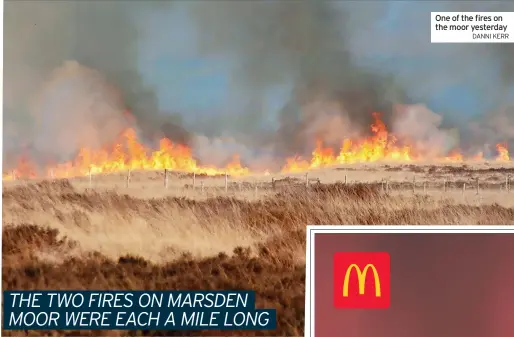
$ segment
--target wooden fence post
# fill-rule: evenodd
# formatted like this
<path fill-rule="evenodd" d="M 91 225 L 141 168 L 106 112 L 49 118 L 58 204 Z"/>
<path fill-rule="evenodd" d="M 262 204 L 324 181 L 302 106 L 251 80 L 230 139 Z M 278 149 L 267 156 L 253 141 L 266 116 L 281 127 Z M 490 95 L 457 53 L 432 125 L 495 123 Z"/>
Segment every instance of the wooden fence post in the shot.
<path fill-rule="evenodd" d="M 466 184 L 464 181 L 463 185 L 462 194 L 464 194 L 466 190 Z"/>
<path fill-rule="evenodd" d="M 126 188 L 128 188 L 130 184 L 131 178 L 131 170 L 129 169 L 127 173 L 126 182 Z"/>
<path fill-rule="evenodd" d="M 412 192 L 415 193 L 416 179 L 414 175 L 412 185 Z"/>
<path fill-rule="evenodd" d="M 193 189 L 195 189 L 196 181 L 196 172 L 193 172 L 193 180 L 192 185 Z"/>
<path fill-rule="evenodd" d="M 276 178 L 272 177 L 272 189 L 275 190 L 276 184 L 275 179 Z"/>
<path fill-rule="evenodd" d="M 168 170 L 166 169 L 164 169 L 164 186 L 167 190 L 168 186 Z"/>
<path fill-rule="evenodd" d="M 308 171 L 305 175 L 305 186 L 308 187 L 309 186 L 308 173 Z"/>
<path fill-rule="evenodd" d="M 345 174 L 344 183 L 346 186 L 347 182 L 347 174 Z"/>
<path fill-rule="evenodd" d="M 478 195 L 480 194 L 479 179 L 480 178 L 476 178 L 476 194 Z"/>

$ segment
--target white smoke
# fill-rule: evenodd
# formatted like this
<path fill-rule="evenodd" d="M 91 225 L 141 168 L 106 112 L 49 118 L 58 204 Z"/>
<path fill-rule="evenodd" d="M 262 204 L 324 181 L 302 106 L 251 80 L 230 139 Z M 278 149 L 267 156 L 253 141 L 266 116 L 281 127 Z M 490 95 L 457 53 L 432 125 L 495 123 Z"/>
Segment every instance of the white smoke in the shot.
<path fill-rule="evenodd" d="M 67 61 L 53 72 L 49 80 L 44 85 L 31 107 L 31 112 L 37 122 L 34 138 L 34 147 L 37 153 L 58 158 L 68 159 L 75 155 L 80 147 L 99 148 L 104 145 L 111 144 L 128 125 L 123 115 L 124 109 L 123 101 L 120 93 L 115 87 L 111 86 L 99 72 L 85 67 L 74 61 Z"/>
<path fill-rule="evenodd" d="M 323 99 L 317 99 L 303 107 L 302 112 L 305 120 L 306 130 L 304 130 L 304 135 L 310 145 L 314 145 L 316 141 L 321 141 L 326 145 L 340 146 L 344 138 L 352 138 L 358 136 L 359 130 L 351 124 L 349 116 L 341 101 L 334 101 Z"/>
<path fill-rule="evenodd" d="M 393 118 L 392 130 L 393 134 L 401 140 L 404 140 L 411 144 L 426 157 L 434 157 L 443 155 L 458 145 L 458 140 L 455 134 L 452 130 L 446 130 L 441 128 L 442 120 L 442 116 L 432 111 L 423 104 L 415 104 L 411 105 L 398 105 Z"/>
<path fill-rule="evenodd" d="M 223 137 L 211 138 L 201 135 L 194 135 L 192 141 L 193 155 L 204 165 L 214 165 L 218 167 L 222 167 L 233 160 L 235 155 L 239 156 L 241 164 L 255 171 L 262 171 L 272 169 L 278 169 L 283 162 L 275 160 L 272 154 L 272 148 L 266 149 L 255 150 L 239 142 L 235 139 L 231 137 Z"/>

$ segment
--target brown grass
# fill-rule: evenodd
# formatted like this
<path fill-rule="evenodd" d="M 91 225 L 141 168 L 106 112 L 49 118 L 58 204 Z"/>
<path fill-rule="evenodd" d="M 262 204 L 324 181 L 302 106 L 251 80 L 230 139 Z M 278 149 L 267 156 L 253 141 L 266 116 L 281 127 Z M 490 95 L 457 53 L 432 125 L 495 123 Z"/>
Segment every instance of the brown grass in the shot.
<path fill-rule="evenodd" d="M 82 180 L 29 183 L 15 183 L 3 188 L 3 289 L 136 289 L 155 290 L 178 289 L 253 289 L 257 291 L 257 306 L 263 308 L 278 308 L 278 330 L 271 332 L 232 332 L 239 335 L 303 335 L 305 258 L 305 225 L 310 224 L 332 225 L 337 224 L 412 224 L 485 225 L 514 224 L 514 209 L 497 202 L 466 200 L 461 195 L 421 193 L 399 188 L 385 193 L 380 182 L 316 184 L 306 188 L 302 178 L 278 181 L 273 190 L 270 177 L 261 179 L 257 195 L 252 187 L 223 192 L 223 179 L 209 178 L 212 190 L 199 193 L 183 186 L 165 191 L 159 181 L 144 180 L 144 174 L 139 174 L 137 184 L 124 190 L 109 188 L 105 177 L 104 184 L 90 190 Z M 189 332 L 150 332 L 154 335 L 220 335 L 213 331 Z M 102 334 L 122 335 L 128 332 L 75 332 L 53 332 L 58 335 Z M 503 201 L 512 199 L 513 193 L 495 191 Z M 312 173 L 323 181 L 329 181 L 327 173 Z M 346 171 L 332 170 L 339 181 Z M 138 195 L 136 188 L 144 184 L 149 187 Z M 457 173 L 452 176 L 454 182 L 464 178 Z M 380 172 L 391 173 L 382 167 Z M 3 332 L 12 335 L 21 332 Z M 136 335 L 149 334 L 140 331 Z"/>

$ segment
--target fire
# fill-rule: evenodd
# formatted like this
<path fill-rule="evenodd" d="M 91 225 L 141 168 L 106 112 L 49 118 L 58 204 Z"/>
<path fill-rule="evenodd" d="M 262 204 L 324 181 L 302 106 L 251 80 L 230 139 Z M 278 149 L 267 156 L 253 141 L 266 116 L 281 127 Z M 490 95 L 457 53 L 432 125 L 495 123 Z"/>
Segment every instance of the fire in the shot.
<path fill-rule="evenodd" d="M 228 174 L 232 176 L 241 176 L 253 173 L 247 168 L 242 166 L 238 154 L 234 155 L 232 161 L 222 168 L 211 166 L 199 165 L 195 159 L 190 148 L 184 145 L 174 143 L 166 138 L 161 139 L 158 149 L 152 151 L 139 142 L 135 129 L 129 128 L 122 134 L 112 147 L 99 149 L 81 148 L 75 159 L 65 162 L 47 166 L 43 176 L 54 178 L 67 178 L 94 174 L 118 172 L 132 170 L 160 170 L 164 169 L 210 175 Z M 346 164 L 383 161 L 411 162 L 425 159 L 414 147 L 404 140 L 400 143 L 395 136 L 389 133 L 379 114 L 374 112 L 374 122 L 370 127 L 372 135 L 361 139 L 343 139 L 338 151 L 324 145 L 322 141 L 317 141 L 316 146 L 309 159 L 298 157 L 287 158 L 281 171 L 285 173 L 299 172 L 311 169 Z M 19 178 L 35 178 L 39 176 L 37 168 L 27 157 L 21 157 L 16 168 L 3 175 L 3 180 L 11 180 Z M 454 150 L 439 160 L 449 162 L 461 162 L 467 159 L 476 160 L 483 160 L 483 153 L 479 153 L 472 157 L 465 158 L 459 148 Z M 496 161 L 510 161 L 509 152 L 505 144 L 496 144 L 498 154 Z M 270 171 L 264 171 L 264 175 L 269 175 Z"/>
<path fill-rule="evenodd" d="M 409 162 L 418 161 L 425 159 L 413 146 L 407 145 L 397 145 L 398 141 L 396 137 L 390 134 L 380 117 L 380 113 L 373 113 L 375 121 L 371 126 L 372 136 L 362 139 L 355 140 L 349 139 L 343 139 L 339 154 L 334 155 L 333 149 L 324 147 L 321 141 L 318 141 L 315 149 L 312 153 L 312 159 L 308 161 L 299 157 L 292 157 L 287 159 L 285 164 L 282 169 L 282 172 L 298 172 L 310 169 L 341 164 L 349 164 L 366 162 L 389 161 Z M 461 162 L 466 159 L 459 148 L 450 151 L 445 157 L 435 159 L 440 161 L 451 162 Z M 505 145 L 498 144 L 496 147 L 499 154 L 496 160 L 501 161 L 509 161 L 509 152 Z M 483 160 L 483 153 L 481 152 L 470 158 L 472 160 Z"/>
<path fill-rule="evenodd" d="M 189 147 L 179 144 L 175 144 L 167 138 L 161 139 L 158 150 L 152 152 L 138 141 L 136 131 L 128 128 L 110 150 L 106 148 L 100 149 L 81 148 L 74 160 L 46 167 L 46 176 L 54 178 L 67 178 L 92 174 L 109 173 L 133 170 L 154 170 L 165 169 L 211 175 L 226 174 L 233 176 L 241 176 L 249 173 L 249 169 L 242 166 L 237 153 L 233 158 L 223 169 L 209 166 L 200 166 L 194 158 Z M 23 159 L 12 172 L 4 175 L 3 180 L 12 180 L 18 177 L 33 178 L 37 177 L 35 166 Z"/>
<path fill-rule="evenodd" d="M 340 164 L 347 164 L 363 162 L 373 162 L 381 160 L 411 161 L 413 156 L 412 149 L 408 146 L 396 146 L 397 139 L 392 135 L 390 135 L 385 125 L 380 118 L 380 113 L 374 113 L 375 122 L 371 126 L 371 130 L 374 136 L 360 140 L 344 139 L 338 154 L 334 155 L 333 150 L 329 148 L 324 148 L 319 140 L 317 146 L 312 155 L 312 160 L 309 162 L 296 158 L 289 158 L 282 170 L 284 172 L 293 172 L 307 169 Z"/>
<path fill-rule="evenodd" d="M 483 154 L 483 152 L 481 151 L 474 156 L 472 158 L 473 161 L 482 161 L 484 159 Z"/>
<path fill-rule="evenodd" d="M 497 161 L 509 161 L 510 159 L 509 153 L 507 148 L 506 145 L 501 144 L 497 144 L 496 146 L 497 152 L 498 150 L 498 155 L 496 158 Z"/>
<path fill-rule="evenodd" d="M 454 162 L 462 162 L 463 160 L 463 156 L 460 150 L 461 149 L 455 149 L 451 151 L 450 152 L 447 156 L 443 158 L 445 161 Z"/>
<path fill-rule="evenodd" d="M 9 172 L 3 174 L 3 180 L 15 180 L 20 177 L 25 177 L 31 179 L 36 178 L 37 174 L 35 169 L 35 165 L 30 161 L 30 159 L 25 156 L 20 156 L 17 164 L 16 169 L 12 170 Z"/>

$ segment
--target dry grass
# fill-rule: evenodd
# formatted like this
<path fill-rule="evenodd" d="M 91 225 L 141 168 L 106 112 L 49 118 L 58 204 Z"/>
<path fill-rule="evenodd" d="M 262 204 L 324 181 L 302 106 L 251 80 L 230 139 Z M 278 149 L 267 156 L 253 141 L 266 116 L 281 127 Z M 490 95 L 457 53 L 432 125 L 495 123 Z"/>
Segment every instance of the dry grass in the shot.
<path fill-rule="evenodd" d="M 320 178 L 322 185 L 315 184 L 306 189 L 303 175 L 297 175 L 298 180 L 277 181 L 273 190 L 269 176 L 230 180 L 229 191 L 224 192 L 224 178 L 197 177 L 195 190 L 191 189 L 192 176 L 171 176 L 169 189 L 164 188 L 161 172 L 133 173 L 130 186 L 126 189 L 123 175 L 94 177 L 92 189 L 87 178 L 34 183 L 14 182 L 3 185 L 3 289 L 256 289 L 259 307 L 274 307 L 278 309 L 278 331 L 260 333 L 264 335 L 303 335 L 305 228 L 306 224 L 451 224 L 514 224 L 514 192 L 500 191 L 505 175 L 506 168 L 442 166 L 419 166 L 387 167 L 383 166 L 319 170 L 308 175 L 312 178 Z M 485 182 L 480 195 L 476 196 L 472 187 L 463 195 L 459 183 L 466 181 L 471 184 L 477 176 Z M 444 179 L 453 184 L 445 194 L 438 186 Z M 386 194 L 380 182 L 387 178 L 391 190 Z M 417 190 L 412 193 L 412 176 L 416 176 Z M 424 182 L 433 187 L 423 192 L 420 186 Z M 152 332 L 156 335 L 174 335 L 174 332 Z M 338 183 L 346 174 L 349 184 Z M 216 332 L 198 332 L 194 334 L 216 335 Z M 198 190 L 202 179 L 204 183 L 203 194 Z M 240 335 L 256 332 L 236 332 Z M 68 332 L 76 336 L 80 332 Z"/>

